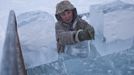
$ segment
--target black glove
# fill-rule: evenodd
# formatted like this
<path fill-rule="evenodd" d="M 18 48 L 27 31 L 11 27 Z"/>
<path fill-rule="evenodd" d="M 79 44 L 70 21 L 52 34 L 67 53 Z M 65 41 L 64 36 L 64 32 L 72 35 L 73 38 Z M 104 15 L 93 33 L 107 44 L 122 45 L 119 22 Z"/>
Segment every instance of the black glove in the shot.
<path fill-rule="evenodd" d="M 65 46 L 61 43 L 59 39 L 57 39 L 57 49 L 58 53 L 64 53 L 64 50 Z"/>
<path fill-rule="evenodd" d="M 89 32 L 89 36 L 90 36 L 92 41 L 93 40 L 95 39 L 95 32 L 93 26 L 91 29 L 87 29 L 85 30 Z"/>
<path fill-rule="evenodd" d="M 87 30 L 80 31 L 78 35 L 79 40 L 82 41 L 86 40 L 90 40 L 94 39 L 94 31 L 90 31 L 89 29 L 85 29 Z"/>
<path fill-rule="evenodd" d="M 64 53 L 64 48 L 66 47 L 60 44 L 57 45 L 58 53 Z"/>

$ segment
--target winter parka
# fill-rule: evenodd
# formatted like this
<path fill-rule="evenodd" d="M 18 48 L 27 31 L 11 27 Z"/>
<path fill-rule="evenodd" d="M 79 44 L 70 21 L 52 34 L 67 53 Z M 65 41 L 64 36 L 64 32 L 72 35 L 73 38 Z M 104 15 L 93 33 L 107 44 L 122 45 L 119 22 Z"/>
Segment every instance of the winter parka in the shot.
<path fill-rule="evenodd" d="M 84 20 L 83 20 L 77 16 L 77 11 L 75 7 L 68 1 L 61 1 L 61 2 L 57 4 L 56 9 L 56 13 L 55 15 L 57 19 L 57 22 L 55 24 L 56 37 L 57 43 L 57 48 L 60 49 L 64 50 L 65 45 L 75 44 L 76 43 L 81 42 L 78 37 L 78 33 L 83 30 L 88 29 L 90 30 L 89 33 L 94 39 L 94 28 Z M 73 22 L 68 24 L 63 22 L 62 21 L 60 16 L 58 15 L 61 13 L 65 11 L 66 10 L 71 10 L 73 11 L 73 15 L 74 19 L 73 17 Z"/>

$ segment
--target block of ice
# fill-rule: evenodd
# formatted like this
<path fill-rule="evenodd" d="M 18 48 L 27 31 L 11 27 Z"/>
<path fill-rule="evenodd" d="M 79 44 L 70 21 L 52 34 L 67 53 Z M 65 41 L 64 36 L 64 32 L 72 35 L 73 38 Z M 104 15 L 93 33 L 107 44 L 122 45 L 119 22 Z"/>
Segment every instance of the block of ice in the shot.
<path fill-rule="evenodd" d="M 134 29 L 133 31 L 134 25 L 133 26 L 134 22 L 134 5 L 122 2 L 123 1 L 118 0 L 107 4 L 101 5 L 95 5 L 91 6 L 90 11 L 90 19 L 91 23 L 94 27 L 96 32 L 96 40 L 94 41 L 97 49 L 101 55 L 111 54 L 112 53 L 117 52 L 130 48 L 132 45 L 132 39 L 134 35 Z"/>
<path fill-rule="evenodd" d="M 55 23 L 54 19 L 51 15 L 46 12 L 36 11 L 37 12 L 31 11 L 33 12 L 29 12 L 22 14 L 18 16 L 19 32 L 20 39 L 22 47 L 22 50 L 24 55 L 25 63 L 27 68 L 30 68 L 45 64 L 50 63 L 54 61 L 58 60 L 58 54 L 56 50 L 56 46 L 55 33 L 54 34 L 55 30 Z"/>

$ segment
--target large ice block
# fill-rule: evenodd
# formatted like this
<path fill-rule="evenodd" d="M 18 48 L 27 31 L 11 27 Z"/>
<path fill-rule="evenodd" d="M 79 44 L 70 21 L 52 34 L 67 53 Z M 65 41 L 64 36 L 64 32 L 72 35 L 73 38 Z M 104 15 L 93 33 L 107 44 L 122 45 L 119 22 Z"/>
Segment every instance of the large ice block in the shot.
<path fill-rule="evenodd" d="M 26 67 L 27 68 L 31 68 L 45 64 L 50 63 L 54 61 L 58 60 L 58 54 L 56 48 L 55 32 L 55 23 L 54 19 L 51 15 L 46 12 L 38 11 L 33 11 L 31 12 L 27 12 L 18 16 L 19 31 L 20 39 L 23 51 Z"/>
<path fill-rule="evenodd" d="M 111 54 L 112 53 L 117 52 L 130 48 L 132 45 L 132 39 L 134 36 L 134 29 L 133 31 L 134 25 L 133 26 L 134 22 L 134 5 L 122 2 L 123 1 L 118 0 L 107 4 L 101 5 L 92 5 L 90 8 L 90 19 L 91 23 L 94 27 L 96 32 L 96 40 L 94 42 L 96 46 L 97 49 L 101 55 Z"/>

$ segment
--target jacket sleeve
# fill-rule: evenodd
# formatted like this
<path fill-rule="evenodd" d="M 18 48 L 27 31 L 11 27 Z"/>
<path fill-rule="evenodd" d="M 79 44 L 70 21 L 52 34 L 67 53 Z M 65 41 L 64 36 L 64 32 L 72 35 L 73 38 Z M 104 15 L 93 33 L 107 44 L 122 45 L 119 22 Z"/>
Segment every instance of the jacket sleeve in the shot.
<path fill-rule="evenodd" d="M 56 39 L 58 43 L 63 45 L 74 44 L 75 42 L 75 37 L 76 31 L 65 31 L 62 26 L 60 26 L 57 22 L 55 26 L 56 34 Z"/>

